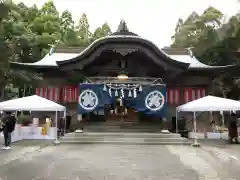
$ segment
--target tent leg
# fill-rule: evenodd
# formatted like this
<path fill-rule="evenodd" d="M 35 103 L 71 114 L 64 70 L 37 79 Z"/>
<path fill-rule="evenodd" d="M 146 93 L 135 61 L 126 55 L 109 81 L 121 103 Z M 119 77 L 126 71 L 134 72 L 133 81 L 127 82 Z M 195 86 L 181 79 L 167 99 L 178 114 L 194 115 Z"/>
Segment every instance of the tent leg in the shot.
<path fill-rule="evenodd" d="M 64 121 L 64 136 L 66 133 L 66 112 L 64 110 L 64 117 L 63 115 Z"/>
<path fill-rule="evenodd" d="M 56 132 L 56 137 L 54 141 L 53 142 L 54 145 L 59 145 L 60 143 L 60 141 L 58 139 L 58 113 L 56 110 L 55 117 L 56 130 L 55 134 Z"/>
<path fill-rule="evenodd" d="M 195 134 L 194 139 L 192 146 L 195 147 L 200 147 L 200 143 L 199 145 L 196 134 L 197 130 L 196 123 L 196 112 L 194 112 L 193 116 L 194 114 L 194 130 Z"/>
<path fill-rule="evenodd" d="M 178 133 L 178 112 L 176 110 L 176 133 Z"/>
<path fill-rule="evenodd" d="M 224 113 L 225 112 L 221 111 L 222 122 L 222 126 L 225 127 L 225 124 Z"/>

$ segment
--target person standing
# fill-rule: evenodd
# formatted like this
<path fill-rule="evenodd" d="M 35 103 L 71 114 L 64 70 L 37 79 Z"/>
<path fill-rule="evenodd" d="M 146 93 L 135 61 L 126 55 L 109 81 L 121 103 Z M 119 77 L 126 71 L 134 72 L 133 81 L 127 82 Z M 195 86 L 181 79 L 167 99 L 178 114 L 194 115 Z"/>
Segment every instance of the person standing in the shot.
<path fill-rule="evenodd" d="M 237 117 L 235 113 L 233 113 L 232 112 L 231 117 L 229 121 L 228 125 L 229 139 L 230 143 L 234 143 L 234 141 L 237 145 L 239 143 L 238 138 L 238 132 L 237 121 Z"/>
<path fill-rule="evenodd" d="M 5 150 L 11 149 L 11 134 L 14 130 L 15 129 L 16 119 L 14 115 L 11 115 L 11 112 L 6 112 L 6 114 L 2 119 L 2 129 L 4 137 L 4 144 L 5 146 L 1 149 L 7 149 Z"/>

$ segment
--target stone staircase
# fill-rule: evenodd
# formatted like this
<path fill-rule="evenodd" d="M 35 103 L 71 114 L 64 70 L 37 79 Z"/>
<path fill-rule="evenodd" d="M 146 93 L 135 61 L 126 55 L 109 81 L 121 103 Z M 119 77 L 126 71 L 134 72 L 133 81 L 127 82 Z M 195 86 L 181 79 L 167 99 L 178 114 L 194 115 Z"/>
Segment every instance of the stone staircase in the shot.
<path fill-rule="evenodd" d="M 61 143 L 72 144 L 117 144 L 148 145 L 188 145 L 192 143 L 189 140 L 180 136 L 180 134 L 172 133 L 161 133 L 161 124 L 140 123 L 130 122 L 129 123 L 125 122 L 109 122 L 105 123 L 104 122 L 91 124 L 86 125 L 83 133 L 73 132 L 74 133 L 69 133 L 64 136 L 60 138 Z"/>
<path fill-rule="evenodd" d="M 91 124 L 87 124 L 84 128 L 84 132 L 126 132 L 124 133 L 131 132 L 138 132 L 153 133 L 157 133 L 161 132 L 162 128 L 161 124 L 159 123 L 148 123 L 130 122 L 118 122 L 120 121 L 114 122 L 115 121 L 111 122 L 111 121 L 109 122 L 95 123 Z"/>

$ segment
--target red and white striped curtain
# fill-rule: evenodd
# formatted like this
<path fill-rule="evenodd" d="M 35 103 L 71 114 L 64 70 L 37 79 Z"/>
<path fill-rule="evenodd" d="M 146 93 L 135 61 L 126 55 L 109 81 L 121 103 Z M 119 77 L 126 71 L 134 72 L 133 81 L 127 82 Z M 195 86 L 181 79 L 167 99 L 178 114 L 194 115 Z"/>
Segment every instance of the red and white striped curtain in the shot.
<path fill-rule="evenodd" d="M 78 90 L 77 86 L 65 86 L 64 88 L 63 86 L 62 94 L 60 94 L 60 88 L 54 87 L 40 87 L 36 88 L 36 95 L 40 96 L 47 99 L 57 102 L 61 100 L 59 99 L 62 99 L 64 103 L 77 102 L 78 100 Z"/>
<path fill-rule="evenodd" d="M 167 103 L 173 105 L 177 105 L 181 103 L 184 103 L 192 101 L 200 98 L 205 96 L 206 94 L 206 90 L 203 88 L 184 88 L 183 93 L 184 91 L 184 102 L 180 102 L 180 88 L 167 88 L 166 95 L 166 99 Z"/>
<path fill-rule="evenodd" d="M 63 102 L 69 103 L 74 102 L 78 102 L 78 90 L 77 86 L 65 86 L 63 89 L 63 97 L 62 95 L 63 99 Z"/>
<path fill-rule="evenodd" d="M 180 89 L 178 88 L 174 88 L 168 89 L 167 87 L 166 96 L 166 100 L 168 104 L 176 104 L 176 105 L 180 103 Z"/>
<path fill-rule="evenodd" d="M 40 96 L 47 99 L 57 102 L 59 102 L 61 98 L 64 103 L 71 103 L 78 102 L 78 98 L 79 94 L 77 86 L 64 86 L 62 91 L 62 95 L 60 95 L 60 88 L 52 87 L 42 87 L 36 88 L 36 95 Z M 166 99 L 167 103 L 173 105 L 177 105 L 181 103 L 184 103 L 192 101 L 200 98 L 205 96 L 207 91 L 203 88 L 184 88 L 183 92 L 184 94 L 184 102 L 180 102 L 180 88 L 167 88 L 166 95 Z"/>
<path fill-rule="evenodd" d="M 202 88 L 185 88 L 184 91 L 184 102 L 189 102 L 200 98 L 206 96 L 206 89 Z"/>

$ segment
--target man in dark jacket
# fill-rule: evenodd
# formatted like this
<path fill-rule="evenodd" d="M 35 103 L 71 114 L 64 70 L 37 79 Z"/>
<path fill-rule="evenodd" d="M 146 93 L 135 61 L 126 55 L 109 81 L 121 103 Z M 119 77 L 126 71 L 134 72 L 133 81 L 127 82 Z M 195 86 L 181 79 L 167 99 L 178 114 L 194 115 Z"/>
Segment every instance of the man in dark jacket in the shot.
<path fill-rule="evenodd" d="M 5 116 L 2 119 L 2 126 L 1 130 L 2 130 L 4 135 L 4 139 L 5 147 L 1 148 L 4 149 L 11 149 L 11 134 L 14 130 L 15 129 L 16 119 L 14 115 L 11 115 L 11 112 L 6 112 Z"/>

